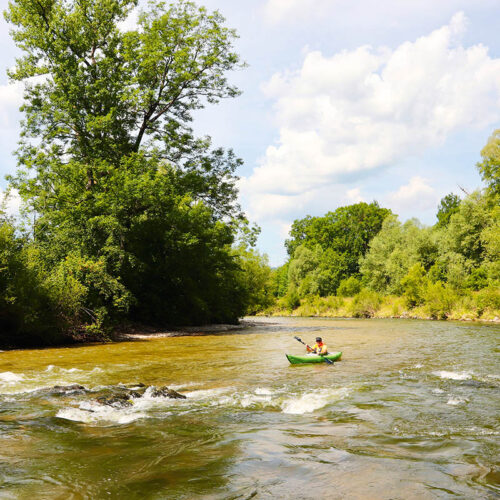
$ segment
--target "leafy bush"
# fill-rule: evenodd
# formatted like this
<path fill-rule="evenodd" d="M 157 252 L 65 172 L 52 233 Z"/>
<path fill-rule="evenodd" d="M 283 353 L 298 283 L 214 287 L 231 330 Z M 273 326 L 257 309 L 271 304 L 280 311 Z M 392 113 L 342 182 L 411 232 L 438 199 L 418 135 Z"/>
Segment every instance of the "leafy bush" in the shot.
<path fill-rule="evenodd" d="M 479 290 L 488 286 L 488 274 L 487 270 L 482 267 L 473 269 L 471 273 L 467 279 L 465 283 L 465 287 L 474 290 Z"/>
<path fill-rule="evenodd" d="M 361 282 L 357 279 L 352 276 L 347 279 L 342 280 L 337 290 L 337 295 L 341 297 L 352 297 L 360 292 L 362 287 Z"/>
<path fill-rule="evenodd" d="M 335 311 L 340 309 L 341 308 L 345 305 L 345 301 L 340 297 L 333 296 L 329 296 L 322 299 L 322 302 L 327 309 L 335 310 Z"/>
<path fill-rule="evenodd" d="M 400 281 L 403 289 L 407 307 L 413 307 L 423 304 L 425 291 L 428 281 L 423 266 L 419 263 L 412 266 L 406 276 Z"/>
<path fill-rule="evenodd" d="M 478 310 L 479 315 L 483 314 L 483 312 L 487 310 L 498 311 L 500 310 L 500 288 L 491 286 L 482 289 L 476 294 L 475 298 Z"/>
<path fill-rule="evenodd" d="M 293 310 L 300 306 L 300 298 L 296 290 L 294 289 L 290 289 L 284 299 L 286 307 L 290 310 Z"/>
<path fill-rule="evenodd" d="M 352 311 L 353 316 L 359 318 L 369 318 L 374 316 L 374 315 L 379 309 L 382 303 L 382 298 L 377 292 L 366 289 L 363 289 L 355 296 L 351 305 Z"/>
<path fill-rule="evenodd" d="M 431 318 L 436 319 L 445 319 L 451 312 L 458 300 L 458 294 L 448 285 L 443 285 L 441 282 L 429 283 L 425 290 L 424 297 L 425 304 L 424 308 Z"/>

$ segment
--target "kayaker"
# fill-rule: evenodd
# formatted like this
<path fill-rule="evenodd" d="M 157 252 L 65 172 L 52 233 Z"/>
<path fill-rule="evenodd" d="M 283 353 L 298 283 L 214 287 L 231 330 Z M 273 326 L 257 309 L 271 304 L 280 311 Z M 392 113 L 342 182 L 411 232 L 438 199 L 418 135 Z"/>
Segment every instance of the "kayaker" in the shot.
<path fill-rule="evenodd" d="M 311 348 L 311 347 L 307 345 L 306 348 L 308 352 L 312 352 L 312 353 L 320 355 L 324 355 L 328 354 L 326 344 L 324 344 L 321 337 L 316 337 L 316 341 L 315 345 Z"/>

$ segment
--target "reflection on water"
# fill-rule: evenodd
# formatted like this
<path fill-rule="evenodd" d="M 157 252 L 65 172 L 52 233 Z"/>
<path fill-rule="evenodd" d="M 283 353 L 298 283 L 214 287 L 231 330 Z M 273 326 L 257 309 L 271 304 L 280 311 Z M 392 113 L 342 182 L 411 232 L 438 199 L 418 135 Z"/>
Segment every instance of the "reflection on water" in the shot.
<path fill-rule="evenodd" d="M 273 498 L 493 498 L 500 492 L 498 463 L 499 447 L 500 382 L 497 357 L 500 327 L 490 325 L 394 320 L 271 319 L 239 332 L 166 338 L 116 344 L 69 348 L 0 352 L 0 498 Z M 301 354 L 304 348 L 292 338 L 298 333 L 309 342 L 320 332 L 331 350 L 343 350 L 343 361 L 333 364 L 290 366 L 284 353 Z M 140 382 L 150 388 L 131 400 L 133 404 L 119 409 L 96 402 L 100 393 Z M 166 385 L 188 396 L 183 400 L 153 397 L 153 388 Z M 47 391 L 51 386 L 81 384 L 85 390 Z"/>

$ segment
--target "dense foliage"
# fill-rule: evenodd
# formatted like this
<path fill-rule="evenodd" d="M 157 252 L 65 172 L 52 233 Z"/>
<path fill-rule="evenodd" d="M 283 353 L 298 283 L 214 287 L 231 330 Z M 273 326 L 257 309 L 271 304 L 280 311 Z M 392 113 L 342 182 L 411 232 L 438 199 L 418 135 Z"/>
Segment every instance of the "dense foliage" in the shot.
<path fill-rule="evenodd" d="M 369 205 L 362 203 L 340 208 L 322 217 L 308 217 L 295 221 L 285 244 L 290 257 L 287 263 L 276 271 L 273 292 L 278 300 L 273 309 L 280 311 L 299 308 L 299 314 L 325 314 L 363 316 L 372 316 L 385 307 L 384 316 L 417 313 L 422 317 L 445 318 L 454 313 L 471 319 L 498 313 L 500 308 L 500 196 L 498 190 L 500 175 L 500 132 L 496 130 L 481 153 L 483 159 L 477 166 L 487 187 L 483 190 L 471 193 L 463 199 L 452 193 L 442 198 L 436 214 L 437 222 L 433 227 L 425 227 L 416 219 L 401 222 L 397 216 L 373 203 Z M 354 297 L 347 301 L 340 297 Z"/>
<path fill-rule="evenodd" d="M 256 269 L 255 254 L 233 251 L 236 234 L 248 223 L 236 202 L 235 171 L 241 163 L 232 152 L 212 148 L 209 138 L 196 138 L 189 125 L 194 110 L 240 93 L 224 76 L 241 65 L 232 45 L 236 33 L 225 27 L 223 17 L 183 0 L 171 4 L 151 3 L 140 15 L 136 29 L 126 31 L 119 26 L 137 5 L 137 0 L 14 0 L 4 16 L 13 26 L 12 35 L 23 54 L 10 74 L 11 79 L 26 82 L 24 112 L 17 173 L 10 178 L 11 186 L 20 192 L 30 223 L 22 238 L 4 218 L 2 279 L 6 282 L 1 304 L 0 321 L 10 335 L 34 334 L 48 328 L 55 332 L 73 330 L 105 332 L 106 326 L 125 319 L 160 324 L 180 324 L 235 321 L 263 298 L 254 298 L 263 290 L 248 286 L 249 274 Z M 36 292 L 44 295 L 24 313 L 23 295 Z M 20 281 L 26 272 L 37 276 L 27 278 L 31 292 Z M 49 322 L 42 318 L 43 314 L 53 315 Z M 56 288 L 63 297 L 54 297 Z"/>
<path fill-rule="evenodd" d="M 329 212 L 323 217 L 306 217 L 294 222 L 290 231 L 291 238 L 285 242 L 289 256 L 287 289 L 296 291 L 300 297 L 313 294 L 323 296 L 335 294 L 342 280 L 359 275 L 359 258 L 364 256 L 373 237 L 380 231 L 384 219 L 390 214 L 390 210 L 381 207 L 374 201 L 372 204 L 361 203 L 339 208 L 333 212 Z M 278 296 L 286 295 L 286 291 L 282 285 L 278 290 Z"/>

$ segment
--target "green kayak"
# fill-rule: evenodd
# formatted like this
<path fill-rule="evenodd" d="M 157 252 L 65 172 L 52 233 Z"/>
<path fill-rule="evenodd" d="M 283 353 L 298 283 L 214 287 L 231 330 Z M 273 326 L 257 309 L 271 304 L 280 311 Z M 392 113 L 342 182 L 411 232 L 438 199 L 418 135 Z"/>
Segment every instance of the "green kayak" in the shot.
<path fill-rule="evenodd" d="M 324 358 L 325 358 L 331 361 L 339 361 L 342 355 L 342 352 L 335 352 L 326 355 L 326 356 L 311 355 L 307 355 L 297 356 L 286 354 L 288 361 L 292 364 L 315 363 L 325 363 Z"/>

